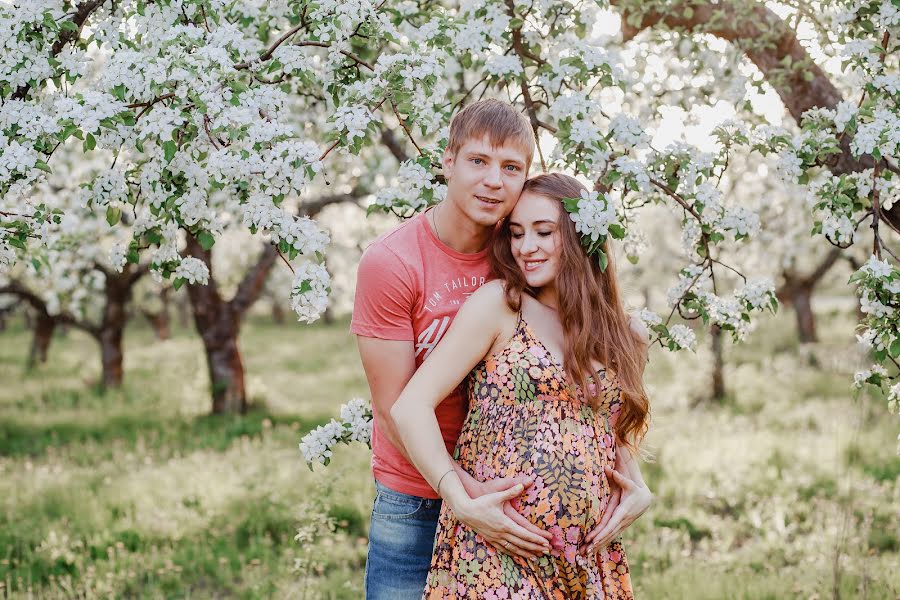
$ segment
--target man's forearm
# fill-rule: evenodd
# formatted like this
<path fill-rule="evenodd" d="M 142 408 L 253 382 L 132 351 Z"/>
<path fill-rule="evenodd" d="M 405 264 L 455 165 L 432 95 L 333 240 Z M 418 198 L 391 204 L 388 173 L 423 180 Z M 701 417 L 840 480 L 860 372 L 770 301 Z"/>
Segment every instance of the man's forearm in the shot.
<path fill-rule="evenodd" d="M 392 419 L 388 413 L 386 417 L 376 412 L 377 416 L 379 430 L 404 457 L 408 461 L 413 465 L 413 462 L 401 440 Z M 456 460 L 453 460 L 454 469 L 462 482 L 465 489 L 469 496 L 473 498 L 480 496 L 478 488 L 479 482 L 460 466 Z"/>
<path fill-rule="evenodd" d="M 388 440 L 402 455 L 410 464 L 413 464 L 411 459 L 401 439 L 394 423 L 390 415 L 390 411 L 376 411 L 375 412 L 376 421 L 374 426 L 378 428 L 380 434 L 385 436 Z"/>

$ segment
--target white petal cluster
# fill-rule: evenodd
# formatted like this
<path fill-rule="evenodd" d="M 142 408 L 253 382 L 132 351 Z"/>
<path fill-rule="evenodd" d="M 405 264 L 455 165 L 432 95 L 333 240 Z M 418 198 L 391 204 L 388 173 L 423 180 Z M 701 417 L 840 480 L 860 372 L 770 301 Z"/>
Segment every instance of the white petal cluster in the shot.
<path fill-rule="evenodd" d="M 836 113 L 834 119 L 834 125 L 837 132 L 843 132 L 851 119 L 856 116 L 857 108 L 853 102 L 844 100 L 839 102 L 836 108 Z"/>
<path fill-rule="evenodd" d="M 697 341 L 694 331 L 685 325 L 681 324 L 677 324 L 670 327 L 669 328 L 670 339 L 675 342 L 675 343 L 679 349 L 695 350 Z"/>
<path fill-rule="evenodd" d="M 624 179 L 635 189 L 646 192 L 650 190 L 651 185 L 650 176 L 642 163 L 626 156 L 620 156 L 612 162 L 613 168 L 623 175 Z"/>
<path fill-rule="evenodd" d="M 416 213 L 429 205 L 443 200 L 446 194 L 446 186 L 435 182 L 432 174 L 421 165 L 413 161 L 406 161 L 400 165 L 395 183 L 382 189 L 376 195 L 375 204 L 386 207 L 409 208 Z"/>
<path fill-rule="evenodd" d="M 295 268 L 294 280 L 292 284 L 291 301 L 292 308 L 297 315 L 300 322 L 312 323 L 318 319 L 327 307 L 330 279 L 330 275 L 324 266 L 314 262 L 308 261 L 300 264 Z"/>
<path fill-rule="evenodd" d="M 742 300 L 748 304 L 754 309 L 761 310 L 770 305 L 771 301 L 774 297 L 775 291 L 774 283 L 769 278 L 756 278 L 747 280 L 743 288 L 735 294 L 738 299 Z"/>
<path fill-rule="evenodd" d="M 181 278 L 191 284 L 200 284 L 204 285 L 208 283 L 209 275 L 209 270 L 206 264 L 200 259 L 193 257 L 183 257 L 176 268 L 174 274 L 176 279 Z"/>
<path fill-rule="evenodd" d="M 348 403 L 342 406 L 340 412 L 340 420 L 332 419 L 327 424 L 318 427 L 303 437 L 299 445 L 300 452 L 310 468 L 315 464 L 328 465 L 333 454 L 333 447 L 338 443 L 360 442 L 370 446 L 373 421 L 371 409 L 367 402 L 359 398 L 354 398 Z"/>
<path fill-rule="evenodd" d="M 618 223 L 616 212 L 612 204 L 606 196 L 596 191 L 582 190 L 578 205 L 577 212 L 572 212 L 568 215 L 574 223 L 577 231 L 583 236 L 588 237 L 592 241 L 597 241 L 600 237 L 604 237 L 608 234 L 609 226 L 614 223 Z"/>
<path fill-rule="evenodd" d="M 639 149 L 647 147 L 650 141 L 650 137 L 636 119 L 624 114 L 620 114 L 613 118 L 610 124 L 610 129 L 615 140 L 625 147 Z"/>
<path fill-rule="evenodd" d="M 115 169 L 111 169 L 102 172 L 97 175 L 89 189 L 89 193 L 85 197 L 85 206 L 89 203 L 94 206 L 101 207 L 105 207 L 110 204 L 114 205 L 126 202 L 128 198 L 128 191 L 124 176 L 121 172 Z"/>
<path fill-rule="evenodd" d="M 866 274 L 878 278 L 888 277 L 893 273 L 893 268 L 888 261 L 879 259 L 875 256 L 873 254 L 861 268 Z"/>
<path fill-rule="evenodd" d="M 109 254 L 109 260 L 110 264 L 114 269 L 117 272 L 121 273 L 127 261 L 127 250 L 124 244 L 116 241 L 111 248 Z"/>
<path fill-rule="evenodd" d="M 869 380 L 874 377 L 884 377 L 888 374 L 886 369 L 882 366 L 876 364 L 867 369 L 859 371 L 854 374 L 854 380 L 853 387 L 860 390 L 865 384 L 869 383 Z"/>
<path fill-rule="evenodd" d="M 703 265 L 688 265 L 680 271 L 677 283 L 668 289 L 667 294 L 667 299 L 670 307 L 674 307 L 683 297 L 689 289 L 695 290 L 702 289 L 710 282 L 709 275 L 705 270 Z"/>
<path fill-rule="evenodd" d="M 340 418 L 344 425 L 345 429 L 349 430 L 348 435 L 349 441 L 354 441 L 369 444 L 371 439 L 372 425 L 372 418 L 371 409 L 363 399 L 359 398 L 355 398 L 341 407 Z"/>
<path fill-rule="evenodd" d="M 368 127 L 374 117 L 367 107 L 363 106 L 344 106 L 337 109 L 331 119 L 334 130 L 341 133 L 346 133 L 348 140 L 352 142 L 356 138 L 364 138 Z"/>
<path fill-rule="evenodd" d="M 655 325 L 658 325 L 662 323 L 662 317 L 659 315 L 645 308 L 639 312 L 639 319 L 649 328 Z"/>
<path fill-rule="evenodd" d="M 513 77 L 521 75 L 523 70 L 521 62 L 517 55 L 490 54 L 485 62 L 484 69 L 486 73 L 499 77 Z"/>
<path fill-rule="evenodd" d="M 302 438 L 299 444 L 299 449 L 306 462 L 311 466 L 316 463 L 327 465 L 332 455 L 332 448 L 341 438 L 344 432 L 342 425 L 333 419 L 328 423 L 318 427 Z"/>

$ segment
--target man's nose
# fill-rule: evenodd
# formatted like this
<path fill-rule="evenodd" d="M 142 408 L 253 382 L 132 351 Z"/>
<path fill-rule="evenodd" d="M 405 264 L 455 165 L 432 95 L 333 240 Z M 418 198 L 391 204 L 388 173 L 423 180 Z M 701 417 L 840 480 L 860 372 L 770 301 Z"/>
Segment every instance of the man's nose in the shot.
<path fill-rule="evenodd" d="M 492 166 L 487 169 L 484 178 L 484 184 L 492 188 L 500 188 L 502 184 L 500 170 L 500 166 Z"/>

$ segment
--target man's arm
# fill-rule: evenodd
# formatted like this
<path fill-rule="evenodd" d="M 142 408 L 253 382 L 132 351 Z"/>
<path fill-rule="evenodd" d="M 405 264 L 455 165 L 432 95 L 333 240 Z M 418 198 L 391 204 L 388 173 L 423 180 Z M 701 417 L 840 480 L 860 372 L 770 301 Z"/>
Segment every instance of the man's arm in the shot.
<path fill-rule="evenodd" d="M 415 372 L 415 362 L 414 345 L 412 341 L 386 340 L 361 336 L 357 336 L 357 345 L 370 389 L 372 409 L 376 419 L 376 427 L 404 457 L 413 464 L 400 438 L 393 420 L 390 415 L 390 410 Z M 476 498 L 486 493 L 498 492 L 520 483 L 526 483 L 521 477 L 508 480 L 499 480 L 486 487 L 476 480 L 453 460 L 454 467 L 470 497 Z"/>
<path fill-rule="evenodd" d="M 396 449 L 409 461 L 409 458 L 390 416 L 390 410 L 415 371 L 415 362 L 414 345 L 412 341 L 387 340 L 369 337 L 357 336 L 357 345 L 371 393 L 371 403 L 376 425 L 380 434 L 385 436 Z"/>

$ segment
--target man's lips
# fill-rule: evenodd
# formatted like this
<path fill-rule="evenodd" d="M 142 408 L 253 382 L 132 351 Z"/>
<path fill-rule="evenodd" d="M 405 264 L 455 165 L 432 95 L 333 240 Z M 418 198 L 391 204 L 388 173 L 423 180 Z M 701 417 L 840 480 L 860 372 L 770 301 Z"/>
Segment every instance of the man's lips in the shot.
<path fill-rule="evenodd" d="M 494 198 L 484 196 L 476 195 L 475 197 L 479 200 L 486 203 L 493 204 L 501 204 L 502 200 Z"/>

